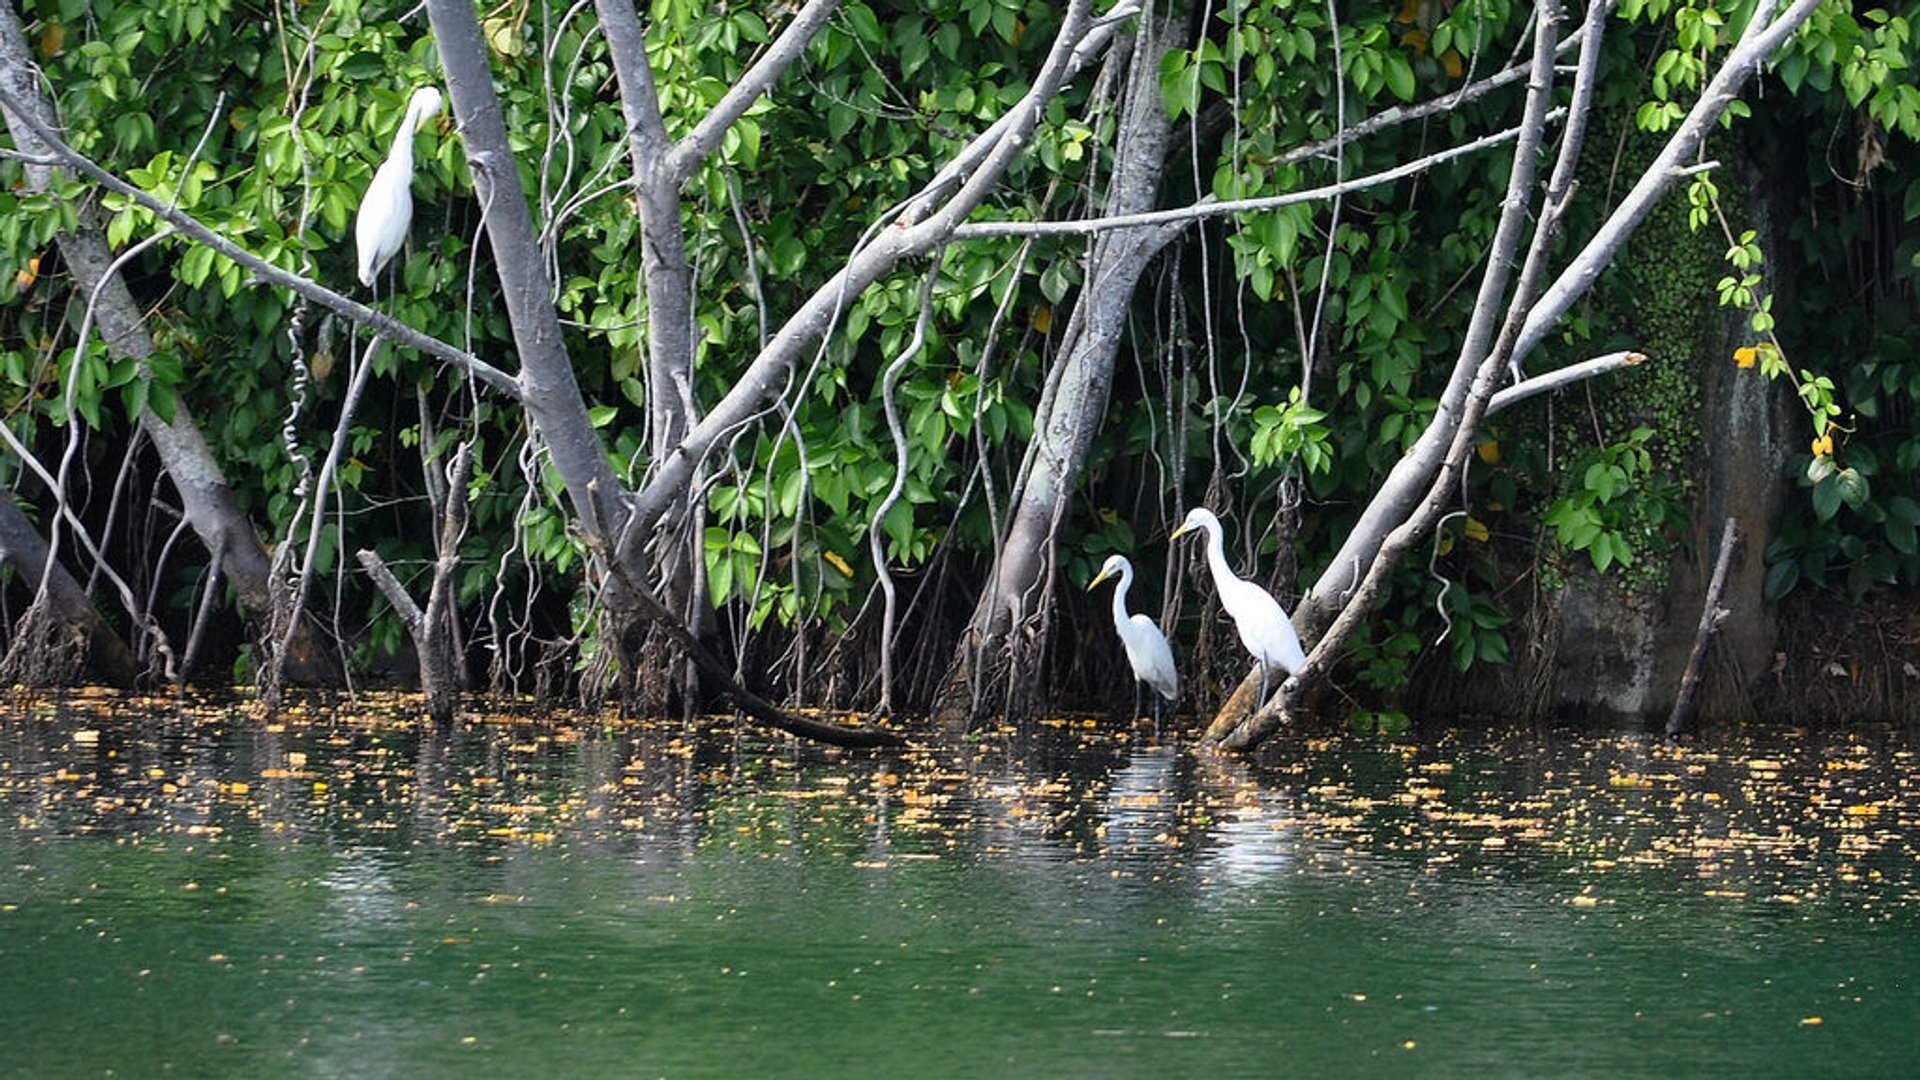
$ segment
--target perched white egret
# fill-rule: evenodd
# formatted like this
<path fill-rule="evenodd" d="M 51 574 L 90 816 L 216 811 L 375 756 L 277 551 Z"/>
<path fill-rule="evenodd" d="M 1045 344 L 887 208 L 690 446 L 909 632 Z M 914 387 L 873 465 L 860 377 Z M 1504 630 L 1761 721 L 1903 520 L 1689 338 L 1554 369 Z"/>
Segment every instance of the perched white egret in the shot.
<path fill-rule="evenodd" d="M 411 97 L 404 119 L 385 161 L 378 168 L 361 201 L 355 224 L 359 281 L 372 288 L 377 274 L 400 250 L 408 234 L 412 209 L 410 188 L 414 163 L 413 140 L 418 129 L 441 108 L 442 96 L 436 88 L 430 86 L 417 89 Z"/>
<path fill-rule="evenodd" d="M 1261 699 L 1264 704 L 1269 666 L 1276 666 L 1290 674 L 1305 664 L 1306 658 L 1298 635 L 1288 616 L 1276 599 L 1260 586 L 1236 576 L 1226 562 L 1222 528 L 1214 514 L 1203 508 L 1193 508 L 1169 540 L 1197 529 L 1207 532 L 1207 558 L 1222 606 L 1234 619 L 1242 642 L 1260 665 L 1262 677 Z"/>
<path fill-rule="evenodd" d="M 1106 580 L 1117 576 L 1119 580 L 1114 592 L 1112 608 L 1114 624 L 1135 675 L 1135 713 L 1139 711 L 1139 681 L 1145 681 L 1162 697 L 1169 701 L 1178 701 L 1179 681 L 1173 656 L 1166 638 L 1152 620 L 1144 614 L 1127 614 L 1125 603 L 1133 578 L 1133 571 L 1129 561 L 1123 556 L 1116 554 L 1109 557 L 1088 586 L 1090 591 Z M 1158 717 L 1158 705 L 1156 701 L 1154 715 Z"/>

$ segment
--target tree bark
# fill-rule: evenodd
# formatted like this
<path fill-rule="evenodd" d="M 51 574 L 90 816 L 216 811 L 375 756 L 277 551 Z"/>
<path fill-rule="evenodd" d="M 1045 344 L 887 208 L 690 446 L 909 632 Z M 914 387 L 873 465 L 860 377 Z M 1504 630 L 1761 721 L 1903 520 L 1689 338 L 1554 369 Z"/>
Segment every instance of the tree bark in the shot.
<path fill-rule="evenodd" d="M 705 159 L 717 150 L 728 127 L 794 63 L 837 8 L 839 0 L 813 0 L 800 10 L 770 47 L 684 139 L 676 143 L 667 131 L 646 51 L 643 30 L 631 0 L 595 0 L 602 32 L 606 36 L 625 116 L 641 240 L 641 283 L 646 305 L 646 364 L 650 462 L 663 462 L 701 416 L 692 381 L 697 344 L 693 267 L 688 257 L 680 194 Z M 710 629 L 713 608 L 704 602 L 699 521 L 686 521 L 684 500 L 671 508 L 672 527 L 653 530 L 651 553 L 655 569 L 654 578 L 668 608 L 678 613 L 698 638 Z M 698 468 L 683 487 L 682 500 L 702 483 Z"/>
<path fill-rule="evenodd" d="M 428 0 L 427 9 L 447 82 L 448 91 L 473 178 L 520 363 L 517 379 L 532 427 L 546 447 L 568 493 L 577 523 L 589 537 L 603 541 L 619 534 L 623 522 L 601 520 L 602 508 L 620 515 L 625 492 L 612 473 L 581 394 L 551 299 L 552 289 L 492 78 L 490 53 L 472 4 L 453 0 Z"/>
<path fill-rule="evenodd" d="M 436 538 L 436 558 L 429 586 L 429 603 L 423 612 L 376 552 L 364 548 L 357 552 L 358 561 L 403 619 L 417 654 L 421 685 L 430 718 L 439 725 L 452 722 L 463 683 L 454 617 L 454 591 L 459 568 L 458 546 L 467 526 L 466 487 L 471 465 L 472 443 L 462 443 L 449 470 L 441 513 L 441 526 Z"/>
<path fill-rule="evenodd" d="M 1098 233 L 1086 258 L 1083 290 L 1064 337 L 1060 360 L 1046 382 L 1006 531 L 997 549 L 993 571 L 955 650 L 954 661 L 934 709 L 940 725 L 951 726 L 976 718 L 990 701 L 1015 715 L 1027 710 L 1038 676 L 1056 575 L 1056 541 L 1106 407 L 1129 306 L 1141 276 L 1154 256 L 1176 232 L 1153 226 Z M 1170 37 L 1186 21 L 1185 4 L 1175 4 L 1134 39 L 1126 68 L 1113 174 L 1104 211 L 1110 217 L 1144 212 L 1155 205 L 1171 130 L 1161 104 L 1158 71 Z"/>

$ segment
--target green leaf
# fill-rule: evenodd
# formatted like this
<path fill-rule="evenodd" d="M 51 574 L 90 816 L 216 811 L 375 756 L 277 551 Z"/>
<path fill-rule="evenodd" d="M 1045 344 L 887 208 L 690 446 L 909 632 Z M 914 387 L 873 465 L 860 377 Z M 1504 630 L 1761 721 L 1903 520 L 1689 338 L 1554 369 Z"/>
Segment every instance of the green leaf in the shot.
<path fill-rule="evenodd" d="M 1386 82 L 1389 90 L 1402 102 L 1409 102 L 1413 100 L 1416 90 L 1416 79 L 1410 61 L 1404 53 L 1396 52 L 1389 56 L 1385 69 Z"/>
<path fill-rule="evenodd" d="M 1848 506 L 1857 510 L 1869 500 L 1871 492 L 1869 482 L 1864 474 L 1853 468 L 1845 468 L 1836 475 L 1836 486 L 1842 499 Z"/>
<path fill-rule="evenodd" d="M 1823 478 L 1813 486 L 1812 501 L 1816 517 L 1823 522 L 1832 520 L 1843 500 L 1837 477 L 1838 473 L 1834 473 Z"/>

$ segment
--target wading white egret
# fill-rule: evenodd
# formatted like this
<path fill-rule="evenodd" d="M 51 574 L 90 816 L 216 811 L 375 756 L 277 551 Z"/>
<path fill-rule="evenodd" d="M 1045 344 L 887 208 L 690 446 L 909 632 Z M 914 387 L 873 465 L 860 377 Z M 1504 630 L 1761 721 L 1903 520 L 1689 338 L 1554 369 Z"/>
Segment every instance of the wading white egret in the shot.
<path fill-rule="evenodd" d="M 442 96 L 436 88 L 430 86 L 417 89 L 410 99 L 403 123 L 396 134 L 389 155 L 378 168 L 360 204 L 355 225 L 359 281 L 371 288 L 379 271 L 399 252 L 407 237 L 412 209 L 410 188 L 414 164 L 413 139 L 418 129 L 441 108 Z"/>
<path fill-rule="evenodd" d="M 1144 614 L 1127 614 L 1125 603 L 1133 578 L 1133 571 L 1129 561 L 1123 556 L 1116 554 L 1109 557 L 1087 588 L 1091 590 L 1109 578 L 1118 577 L 1112 604 L 1113 621 L 1135 676 L 1135 714 L 1139 712 L 1139 682 L 1145 681 L 1162 697 L 1169 701 L 1178 701 L 1179 681 L 1172 652 L 1165 637 L 1153 621 Z M 1157 721 L 1160 706 L 1156 700 L 1153 712 Z"/>
<path fill-rule="evenodd" d="M 1288 616 L 1276 599 L 1260 586 L 1236 576 L 1225 560 L 1222 526 L 1214 514 L 1203 508 L 1193 508 L 1169 540 L 1197 529 L 1207 532 L 1207 559 L 1222 606 L 1235 621 L 1242 642 L 1261 666 L 1261 704 L 1265 702 L 1269 666 L 1275 666 L 1290 674 L 1304 665 L 1306 658 L 1298 635 Z"/>

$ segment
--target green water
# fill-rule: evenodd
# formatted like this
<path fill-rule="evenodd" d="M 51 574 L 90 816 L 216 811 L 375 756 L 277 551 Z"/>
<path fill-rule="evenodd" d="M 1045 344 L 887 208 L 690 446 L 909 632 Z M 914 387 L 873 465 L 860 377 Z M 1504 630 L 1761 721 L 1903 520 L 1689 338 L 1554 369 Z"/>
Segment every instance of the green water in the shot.
<path fill-rule="evenodd" d="M 864 1076 L 1625 1075 L 1908 1076 L 1920 1049 L 1920 791 L 1912 749 L 1895 733 L 1769 733 L 1676 749 L 1636 736 L 1584 738 L 1553 732 L 1283 740 L 1255 763 L 1222 761 L 1071 724 L 994 734 L 961 751 L 880 757 L 811 750 L 713 732 L 492 721 L 427 736 L 402 718 L 317 714 L 268 729 L 242 714 L 14 706 L 0 715 L 0 1073 L 25 1076 Z"/>

